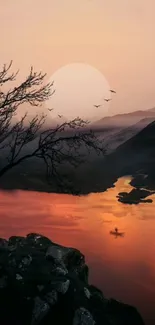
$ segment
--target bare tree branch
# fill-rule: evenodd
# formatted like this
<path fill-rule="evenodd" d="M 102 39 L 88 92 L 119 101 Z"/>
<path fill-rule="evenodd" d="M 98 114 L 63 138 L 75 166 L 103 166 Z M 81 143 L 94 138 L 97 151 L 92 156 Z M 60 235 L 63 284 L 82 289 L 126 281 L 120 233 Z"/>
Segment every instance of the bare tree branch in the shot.
<path fill-rule="evenodd" d="M 14 81 L 18 73 L 18 71 L 15 73 L 11 73 L 13 74 L 8 75 L 8 73 L 12 65 L 12 61 L 10 61 L 10 63 L 7 68 L 6 64 L 5 63 L 2 69 L 2 71 L 0 71 L 0 86 L 1 86 L 5 83 L 9 81 Z"/>
<path fill-rule="evenodd" d="M 5 93 L 1 91 L 0 94 L 0 104 L 1 116 L 2 114 L 6 115 L 6 111 L 12 113 L 16 110 L 18 106 L 24 103 L 28 103 L 33 106 L 37 106 L 47 100 L 55 91 L 55 90 L 51 91 L 53 85 L 53 81 L 52 83 L 47 83 L 44 87 L 43 82 L 46 76 L 46 74 L 39 73 L 33 72 L 33 67 L 31 67 L 29 75 L 26 77 L 25 81 L 18 86 L 19 87 L 15 87 L 6 93 Z M 16 77 L 18 72 L 14 74 L 9 75 L 8 73 L 10 68 L 12 64 L 10 64 L 8 68 L 7 68 L 5 64 L 1 73 L 0 71 L 0 85 L 2 85 L 8 81 L 14 81 Z M 40 86 L 39 89 L 35 87 Z"/>
<path fill-rule="evenodd" d="M 94 151 L 98 154 L 105 154 L 105 149 L 103 145 L 103 141 L 99 140 L 92 131 L 88 129 L 89 122 L 85 121 L 78 117 L 68 122 L 65 122 L 53 128 L 45 129 L 46 121 L 46 115 L 42 114 L 41 116 L 36 115 L 29 123 L 25 122 L 27 114 L 24 115 L 19 122 L 12 124 L 12 119 L 16 112 L 18 107 L 24 103 L 28 103 L 32 106 L 38 106 L 48 99 L 55 92 L 52 91 L 53 83 L 43 84 L 46 74 L 33 72 L 33 68 L 32 67 L 29 74 L 26 78 L 19 86 L 13 88 L 7 92 L 3 92 L 3 84 L 15 80 L 17 73 L 8 74 L 13 63 L 11 62 L 8 68 L 5 64 L 0 74 L 0 147 L 1 153 L 4 148 L 7 153 L 7 163 L 0 170 L 0 176 L 4 175 L 9 170 L 26 160 L 32 158 L 36 158 L 40 159 L 44 162 L 46 169 L 46 174 L 48 182 L 53 182 L 53 179 L 61 188 L 64 187 L 64 182 L 68 182 L 68 187 L 72 188 L 71 180 L 69 180 L 69 176 L 60 175 L 60 165 L 68 164 L 76 168 L 80 165 L 85 162 L 90 152 Z M 34 141 L 35 139 L 35 148 L 33 148 Z M 24 150 L 27 146 L 28 152 Z"/>

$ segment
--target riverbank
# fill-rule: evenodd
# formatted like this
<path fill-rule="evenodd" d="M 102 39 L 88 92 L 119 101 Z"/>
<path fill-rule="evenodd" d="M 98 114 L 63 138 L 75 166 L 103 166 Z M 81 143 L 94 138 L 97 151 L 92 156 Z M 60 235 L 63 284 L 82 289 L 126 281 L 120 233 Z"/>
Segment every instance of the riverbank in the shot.
<path fill-rule="evenodd" d="M 117 301 L 113 299 L 106 299 L 101 291 L 97 288 L 89 284 L 89 270 L 86 264 L 84 255 L 77 249 L 65 247 L 56 244 L 46 237 L 36 234 L 29 234 L 25 237 L 10 237 L 9 240 L 4 239 L 0 239 L 0 324 L 15 325 L 48 325 L 52 323 L 54 325 L 65 324 L 72 325 L 98 325 L 102 324 L 107 325 L 145 325 L 138 311 L 133 307 Z"/>

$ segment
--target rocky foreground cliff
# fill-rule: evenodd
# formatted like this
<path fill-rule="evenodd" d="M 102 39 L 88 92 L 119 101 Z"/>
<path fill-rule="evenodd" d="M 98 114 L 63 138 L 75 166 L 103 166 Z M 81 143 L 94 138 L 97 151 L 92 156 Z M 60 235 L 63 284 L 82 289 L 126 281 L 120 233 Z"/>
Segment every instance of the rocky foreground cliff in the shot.
<path fill-rule="evenodd" d="M 61 246 L 54 243 L 49 239 L 39 234 L 29 234 L 25 237 L 10 237 L 9 240 L 0 239 L 0 324 L 5 325 L 103 325 L 145 325 L 138 311 L 133 307 L 122 303 L 113 299 L 106 299 L 101 291 L 88 283 L 88 276 L 89 272 L 88 267 L 85 263 L 84 255 L 78 250 Z"/>

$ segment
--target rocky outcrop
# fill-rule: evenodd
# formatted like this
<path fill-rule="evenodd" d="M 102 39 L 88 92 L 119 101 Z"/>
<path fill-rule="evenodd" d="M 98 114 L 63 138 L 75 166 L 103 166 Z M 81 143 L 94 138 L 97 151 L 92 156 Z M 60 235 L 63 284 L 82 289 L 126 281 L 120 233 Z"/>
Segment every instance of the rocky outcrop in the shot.
<path fill-rule="evenodd" d="M 142 318 L 135 308 L 112 299 L 106 299 L 100 290 L 88 283 L 88 267 L 85 263 L 85 258 L 78 250 L 57 245 L 47 238 L 38 234 L 29 234 L 25 237 L 11 237 L 8 241 L 4 239 L 0 239 L 0 324 L 7 325 L 90 325 L 144 325 Z"/>
<path fill-rule="evenodd" d="M 150 196 L 154 194 L 155 194 L 155 192 L 143 189 L 137 188 L 133 188 L 129 193 L 127 192 L 120 192 L 117 197 L 119 202 L 126 204 L 132 204 L 147 203 L 151 203 L 154 201 L 151 199 L 146 199 L 146 197 Z"/>

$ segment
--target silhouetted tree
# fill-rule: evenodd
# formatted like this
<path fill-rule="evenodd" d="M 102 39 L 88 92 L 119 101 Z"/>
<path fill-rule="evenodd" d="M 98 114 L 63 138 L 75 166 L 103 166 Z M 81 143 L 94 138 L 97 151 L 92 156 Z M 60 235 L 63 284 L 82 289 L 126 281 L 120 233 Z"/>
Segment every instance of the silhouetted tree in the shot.
<path fill-rule="evenodd" d="M 42 114 L 41 116 L 37 115 L 28 122 L 26 124 L 26 114 L 22 117 L 20 121 L 13 123 L 13 117 L 16 115 L 18 107 L 25 103 L 34 106 L 39 106 L 48 99 L 54 92 L 53 87 L 53 83 L 49 83 L 44 85 L 44 81 L 46 74 L 38 73 L 34 72 L 32 67 L 28 76 L 19 86 L 13 87 L 9 90 L 4 90 L 6 84 L 12 83 L 16 79 L 17 73 L 10 73 L 10 69 L 12 65 L 12 61 L 8 66 L 4 65 L 0 73 L 0 153 L 4 152 L 7 153 L 6 159 L 7 163 L 0 168 L 0 177 L 17 165 L 28 159 L 35 157 L 44 161 L 46 168 L 47 181 L 55 180 L 59 186 L 63 186 L 64 176 L 60 175 L 59 170 L 59 165 L 66 162 L 75 167 L 77 167 L 87 159 L 87 154 L 80 153 L 80 148 L 86 147 L 88 153 L 93 149 L 97 154 L 104 153 L 103 145 L 91 130 L 88 129 L 88 121 L 85 121 L 78 117 L 68 122 L 65 122 L 52 128 L 45 129 L 46 123 L 46 115 Z M 37 139 L 37 144 L 34 149 L 28 152 L 23 149 L 29 144 L 34 143 L 32 142 Z"/>

